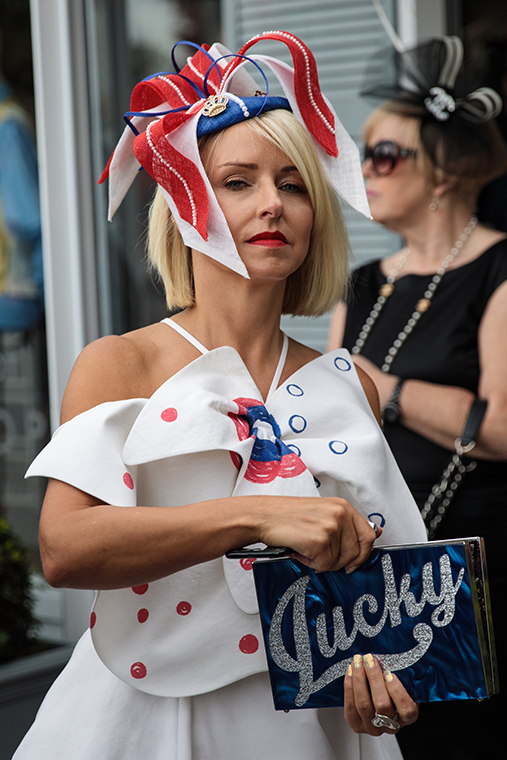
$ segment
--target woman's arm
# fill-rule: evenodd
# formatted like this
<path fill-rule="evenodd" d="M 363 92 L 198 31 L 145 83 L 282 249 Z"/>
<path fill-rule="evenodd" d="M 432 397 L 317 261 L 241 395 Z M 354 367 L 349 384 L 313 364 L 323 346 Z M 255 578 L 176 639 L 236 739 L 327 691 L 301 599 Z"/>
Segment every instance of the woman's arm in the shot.
<path fill-rule="evenodd" d="M 318 571 L 359 566 L 368 556 L 376 536 L 369 523 L 343 499 L 310 497 L 252 496 L 222 498 L 169 508 L 137 507 L 117 507 L 104 504 L 67 484 L 52 479 L 49 485 L 41 516 L 40 531 L 41 558 L 49 584 L 59 587 L 110 589 L 139 585 L 221 556 L 228 550 L 260 541 L 268 545 L 292 547 L 297 558 Z"/>
<path fill-rule="evenodd" d="M 507 282 L 499 286 L 490 299 L 479 327 L 478 336 L 480 375 L 478 396 L 488 401 L 488 407 L 473 455 L 478 458 L 500 461 L 507 460 L 507 353 L 503 348 L 507 331 Z M 436 384 L 414 379 L 406 379 L 399 400 L 402 412 L 401 419 L 402 424 L 441 446 L 454 451 L 454 441 L 462 432 L 475 394 L 464 388 Z M 384 373 L 364 356 L 354 356 L 354 361 L 368 373 L 376 384 L 382 406 L 388 401 L 399 378 L 393 375 Z"/>
<path fill-rule="evenodd" d="M 378 391 L 376 385 L 368 374 L 360 366 L 356 365 L 356 369 L 364 391 L 371 408 L 380 426 L 381 423 L 381 411 Z"/>
<path fill-rule="evenodd" d="M 173 508 L 168 493 L 168 509 L 143 506 L 128 508 L 108 505 L 61 481 L 50 480 L 40 520 L 40 545 L 45 574 L 51 584 L 57 586 L 106 589 L 139 585 L 220 556 L 230 549 L 260 541 L 269 545 L 290 546 L 300 560 L 318 570 L 356 567 L 368 557 L 375 535 L 369 523 L 345 500 L 336 498 L 265 496 L 232 497 L 205 501 Z M 125 398 L 151 395 L 149 387 L 140 378 L 146 376 L 150 362 L 127 340 L 120 338 L 99 340 L 82 353 L 72 373 L 62 407 L 62 418 L 66 420 L 100 403 Z"/>

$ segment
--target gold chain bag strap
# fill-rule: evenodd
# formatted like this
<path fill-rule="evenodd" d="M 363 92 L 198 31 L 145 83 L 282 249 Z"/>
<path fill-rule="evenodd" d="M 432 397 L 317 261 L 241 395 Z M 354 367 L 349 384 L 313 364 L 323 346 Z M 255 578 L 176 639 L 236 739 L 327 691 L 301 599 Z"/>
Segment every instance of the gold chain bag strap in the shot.
<path fill-rule="evenodd" d="M 448 511 L 459 487 L 462 483 L 465 474 L 476 468 L 477 464 L 476 460 L 466 461 L 464 455 L 472 451 L 475 446 L 480 427 L 487 408 L 487 401 L 476 398 L 473 402 L 462 434 L 455 442 L 455 452 L 444 469 L 440 481 L 434 485 L 421 511 L 422 516 L 426 525 L 429 539 L 434 539 L 438 528 Z"/>

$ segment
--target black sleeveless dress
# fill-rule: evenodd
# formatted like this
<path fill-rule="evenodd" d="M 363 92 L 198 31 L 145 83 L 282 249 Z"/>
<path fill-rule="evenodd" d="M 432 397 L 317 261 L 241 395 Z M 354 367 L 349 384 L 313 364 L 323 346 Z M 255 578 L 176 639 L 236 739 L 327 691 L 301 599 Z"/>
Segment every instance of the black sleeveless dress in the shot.
<path fill-rule="evenodd" d="M 392 374 L 405 379 L 418 379 L 439 384 L 463 387 L 477 394 L 480 370 L 478 347 L 478 327 L 493 292 L 507 279 L 507 240 L 501 240 L 472 262 L 447 272 L 439 286 L 430 309 L 422 317 L 399 351 L 392 364 Z M 496 462 L 479 459 L 476 469 L 467 474 L 437 534 L 437 539 L 480 535 L 485 538 L 501 681 L 507 694 L 506 659 L 503 655 L 507 618 L 507 539 L 504 518 L 507 512 L 507 462 Z M 499 742 L 507 707 L 505 698 L 496 695 L 482 704 L 466 701 L 422 705 L 420 721 L 400 733 L 399 740 L 407 760 L 427 759 L 464 760 L 477 757 L 477 751 L 488 758 Z M 433 485 L 438 481 L 452 453 L 398 423 L 385 426 L 384 431 L 402 472 L 418 504 L 422 507 Z M 431 276 L 408 274 L 398 280 L 362 349 L 362 354 L 379 366 L 431 281 Z M 349 301 L 343 346 L 351 350 L 385 280 L 377 260 L 355 271 Z M 497 351 L 507 351 L 507 335 Z"/>

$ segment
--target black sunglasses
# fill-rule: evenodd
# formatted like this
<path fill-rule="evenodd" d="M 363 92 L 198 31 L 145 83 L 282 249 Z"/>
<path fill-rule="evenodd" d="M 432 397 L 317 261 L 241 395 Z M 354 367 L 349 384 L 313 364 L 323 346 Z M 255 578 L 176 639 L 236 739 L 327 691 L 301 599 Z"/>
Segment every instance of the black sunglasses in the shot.
<path fill-rule="evenodd" d="M 400 159 L 404 159 L 417 156 L 417 150 L 401 147 L 392 141 L 382 141 L 371 147 L 365 145 L 364 156 L 364 161 L 371 159 L 374 171 L 379 175 L 383 176 L 387 176 L 394 170 Z"/>

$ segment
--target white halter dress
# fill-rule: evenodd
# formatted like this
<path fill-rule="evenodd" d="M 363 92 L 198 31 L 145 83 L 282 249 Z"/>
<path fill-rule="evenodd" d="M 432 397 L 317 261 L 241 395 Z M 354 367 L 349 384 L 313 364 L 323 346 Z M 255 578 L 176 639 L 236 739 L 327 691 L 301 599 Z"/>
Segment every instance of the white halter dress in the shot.
<path fill-rule="evenodd" d="M 273 708 L 250 562 L 220 558 L 138 587 L 98 592 L 90 617 L 90 628 L 79 641 L 71 661 L 50 690 L 34 724 L 15 755 L 15 760 L 138 760 L 141 755 L 152 760 L 343 760 L 379 760 L 401 757 L 394 737 L 357 736 L 348 728 L 341 708 L 276 712 Z M 60 479 L 108 503 L 121 506 L 147 505 L 165 508 L 234 495 L 271 494 L 340 496 L 349 500 L 361 513 L 384 526 L 380 544 L 425 541 L 425 530 L 416 507 L 369 406 L 347 350 L 338 350 L 312 360 L 279 386 L 288 347 L 286 336 L 275 376 L 265 403 L 239 354 L 229 346 L 209 351 L 171 319 L 165 321 L 203 354 L 165 382 L 149 399 L 138 398 L 100 404 L 61 426 L 26 474 Z"/>

